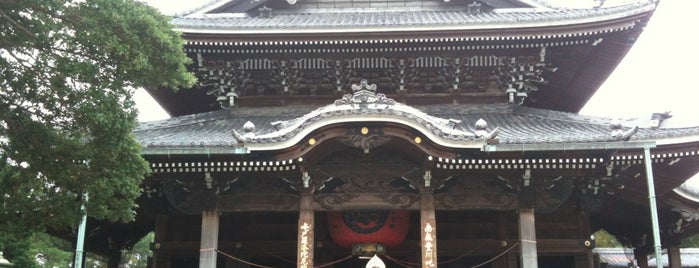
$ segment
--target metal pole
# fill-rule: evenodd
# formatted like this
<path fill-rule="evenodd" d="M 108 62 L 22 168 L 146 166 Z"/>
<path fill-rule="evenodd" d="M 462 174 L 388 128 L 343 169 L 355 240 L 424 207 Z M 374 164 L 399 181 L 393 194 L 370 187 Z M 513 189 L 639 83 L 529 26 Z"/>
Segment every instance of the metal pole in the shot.
<path fill-rule="evenodd" d="M 657 209 L 653 175 L 651 154 L 650 153 L 650 147 L 644 147 L 644 155 L 647 181 L 648 185 L 648 191 L 649 205 L 651 213 L 652 227 L 654 243 L 654 247 L 656 256 L 656 267 L 662 267 L 662 251 L 660 238 L 659 225 L 658 214 Z"/>
<path fill-rule="evenodd" d="M 87 214 L 86 210 L 85 203 L 87 203 L 89 198 L 86 192 L 83 196 L 83 203 L 81 206 L 81 210 L 83 213 L 80 225 L 78 230 L 77 237 L 76 248 L 75 253 L 74 268 L 83 268 L 83 259 L 84 241 L 86 225 L 87 218 Z"/>

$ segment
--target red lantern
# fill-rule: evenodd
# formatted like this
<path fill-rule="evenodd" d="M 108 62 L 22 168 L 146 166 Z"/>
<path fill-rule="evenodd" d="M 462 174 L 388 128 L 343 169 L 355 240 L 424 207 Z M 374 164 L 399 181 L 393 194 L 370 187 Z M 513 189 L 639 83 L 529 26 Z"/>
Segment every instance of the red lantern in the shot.
<path fill-rule="evenodd" d="M 378 243 L 382 244 L 386 247 L 396 247 L 404 241 L 408 231 L 409 215 L 409 211 L 345 211 L 343 212 L 328 212 L 327 215 L 330 233 L 331 237 L 336 244 L 342 247 L 350 247 L 354 244 L 361 243 Z"/>

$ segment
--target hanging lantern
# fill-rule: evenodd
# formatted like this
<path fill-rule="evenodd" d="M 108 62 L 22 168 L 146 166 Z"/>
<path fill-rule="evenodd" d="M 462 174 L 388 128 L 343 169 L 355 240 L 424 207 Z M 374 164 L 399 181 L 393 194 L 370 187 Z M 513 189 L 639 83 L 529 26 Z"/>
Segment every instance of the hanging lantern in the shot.
<path fill-rule="evenodd" d="M 364 243 L 377 243 L 382 244 L 386 247 L 394 247 L 399 245 L 404 241 L 408 231 L 409 215 L 408 211 L 365 211 L 327 212 L 330 233 L 332 240 L 338 245 L 342 247 L 350 247 L 355 244 Z"/>

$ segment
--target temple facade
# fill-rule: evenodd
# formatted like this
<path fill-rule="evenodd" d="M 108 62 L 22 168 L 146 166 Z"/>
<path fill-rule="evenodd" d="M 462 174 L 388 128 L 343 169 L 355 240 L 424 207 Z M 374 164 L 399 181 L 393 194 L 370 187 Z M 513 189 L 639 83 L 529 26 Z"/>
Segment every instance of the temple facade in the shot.
<path fill-rule="evenodd" d="M 679 240 L 697 232 L 699 191 L 682 183 L 699 172 L 699 128 L 664 128 L 665 113 L 646 122 L 614 120 L 613 107 L 607 119 L 576 114 L 628 52 L 656 7 L 653 1 L 575 9 L 558 7 L 544 0 L 418 0 L 221 0 L 173 17 L 172 24 L 185 35 L 187 52 L 200 83 L 197 88 L 177 91 L 154 89 L 149 91 L 173 118 L 141 124 L 135 132 L 153 172 L 146 181 L 136 221 L 128 224 L 92 223 L 91 250 L 108 253 L 127 246 L 142 234 L 155 231 L 153 267 L 424 267 L 598 267 L 593 232 L 604 229 L 633 251 L 638 266 L 647 267 L 648 255 L 667 248 L 671 267 L 680 267 Z"/>

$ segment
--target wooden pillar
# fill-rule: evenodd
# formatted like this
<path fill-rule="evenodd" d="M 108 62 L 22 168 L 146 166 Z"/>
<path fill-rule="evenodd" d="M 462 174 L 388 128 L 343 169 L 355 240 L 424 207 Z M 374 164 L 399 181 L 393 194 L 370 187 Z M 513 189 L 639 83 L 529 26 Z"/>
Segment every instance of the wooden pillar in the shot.
<path fill-rule="evenodd" d="M 678 268 L 682 267 L 681 262 L 681 256 L 680 247 L 675 245 L 673 246 L 668 247 L 667 252 L 668 250 L 669 267 L 672 268 Z"/>
<path fill-rule="evenodd" d="M 592 235 L 589 218 L 589 215 L 583 211 L 578 214 L 578 226 L 579 234 L 578 236 L 585 246 L 584 255 L 576 256 L 575 257 L 576 268 L 594 268 L 594 261 L 592 249 L 593 248 L 592 244 L 593 242 L 591 237 Z"/>
<path fill-rule="evenodd" d="M 420 204 L 421 240 L 422 264 L 422 268 L 437 267 L 437 248 L 435 206 L 433 193 L 430 188 L 426 187 L 421 191 Z"/>
<path fill-rule="evenodd" d="M 593 268 L 594 266 L 593 267 L 594 262 L 592 254 L 588 254 L 586 249 L 586 254 L 582 254 L 574 255 L 575 268 Z"/>
<path fill-rule="evenodd" d="M 533 208 L 523 208 L 519 210 L 519 226 L 520 246 L 521 250 L 520 255 L 521 268 L 538 268 L 536 237 L 535 228 L 535 216 Z"/>
<path fill-rule="evenodd" d="M 153 263 L 152 267 L 157 268 L 167 268 L 171 267 L 169 262 L 169 258 L 161 248 L 168 239 L 167 235 L 168 233 L 168 219 L 166 215 L 159 214 L 155 216 L 154 239 L 154 249 L 152 263 Z"/>
<path fill-rule="evenodd" d="M 502 247 L 501 250 L 503 251 L 510 247 L 509 241 L 508 228 L 508 217 L 507 212 L 499 212 L 497 222 L 497 238 L 500 242 Z M 509 252 L 493 261 L 492 268 L 514 268 L 517 266 L 510 266 L 509 262 L 510 260 L 509 255 L 513 254 Z M 500 254 L 500 252 L 494 252 L 494 255 Z"/>
<path fill-rule="evenodd" d="M 640 268 L 648 268 L 648 255 L 644 254 L 635 253 L 635 258 L 637 262 L 637 266 Z"/>
<path fill-rule="evenodd" d="M 217 260 L 218 237 L 219 229 L 219 214 L 218 210 L 215 209 L 202 212 L 201 236 L 200 249 L 199 268 L 215 268 Z"/>
<path fill-rule="evenodd" d="M 312 268 L 314 265 L 314 231 L 315 223 L 314 212 L 312 208 L 313 197 L 311 192 L 308 190 L 303 190 L 301 193 L 299 207 L 298 233 L 297 246 L 297 268 Z"/>

